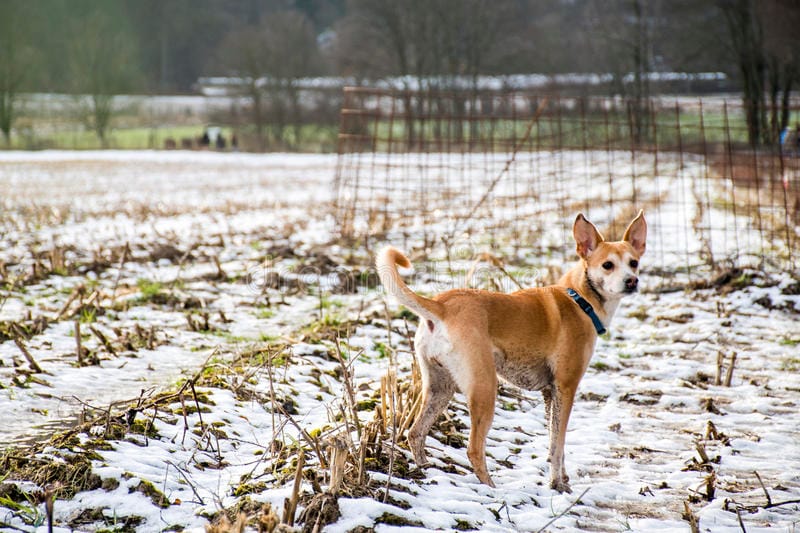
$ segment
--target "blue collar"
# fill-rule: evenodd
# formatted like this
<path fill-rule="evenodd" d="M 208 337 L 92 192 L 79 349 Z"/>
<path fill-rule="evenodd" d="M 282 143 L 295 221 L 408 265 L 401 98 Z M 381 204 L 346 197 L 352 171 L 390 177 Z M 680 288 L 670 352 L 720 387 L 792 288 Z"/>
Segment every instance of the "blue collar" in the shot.
<path fill-rule="evenodd" d="M 598 335 L 602 335 L 606 333 L 606 329 L 595 312 L 591 304 L 581 296 L 578 292 L 571 288 L 567 288 L 567 293 L 589 317 L 593 323 Z"/>

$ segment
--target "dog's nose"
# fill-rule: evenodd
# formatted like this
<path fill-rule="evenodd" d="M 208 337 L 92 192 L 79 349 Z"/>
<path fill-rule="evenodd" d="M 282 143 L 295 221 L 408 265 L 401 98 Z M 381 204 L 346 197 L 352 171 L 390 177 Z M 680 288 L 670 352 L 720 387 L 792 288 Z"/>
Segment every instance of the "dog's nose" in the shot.
<path fill-rule="evenodd" d="M 638 285 L 638 278 L 636 277 L 629 277 L 625 279 L 625 286 L 626 290 L 631 291 L 636 290 Z"/>

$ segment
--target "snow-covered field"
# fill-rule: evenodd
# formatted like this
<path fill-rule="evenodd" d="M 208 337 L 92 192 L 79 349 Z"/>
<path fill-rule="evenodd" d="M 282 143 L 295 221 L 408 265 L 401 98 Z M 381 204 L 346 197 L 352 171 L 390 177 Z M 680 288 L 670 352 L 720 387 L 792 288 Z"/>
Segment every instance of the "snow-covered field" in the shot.
<path fill-rule="evenodd" d="M 505 531 L 571 530 L 687 531 L 694 516 L 701 531 L 794 531 L 800 524 L 800 328 L 800 282 L 795 272 L 734 270 L 701 287 L 673 274 L 689 262 L 698 264 L 704 238 L 724 255 L 732 247 L 759 246 L 746 216 L 734 219 L 718 204 L 698 214 L 694 202 L 678 201 L 692 196 L 691 164 L 675 179 L 658 180 L 647 217 L 653 233 L 644 262 L 643 292 L 624 301 L 607 338 L 600 338 L 593 361 L 581 385 L 567 436 L 566 463 L 574 494 L 558 495 L 547 486 L 546 433 L 540 395 L 503 386 L 488 443 L 489 467 L 498 489 L 479 484 L 465 456 L 469 417 L 459 394 L 427 440 L 433 467 L 416 471 L 404 441 L 380 413 L 394 390 L 398 425 L 403 426 L 413 361 L 409 344 L 416 320 L 385 302 L 370 273 L 370 251 L 383 242 L 337 243 L 332 204 L 334 156 L 186 153 L 0 153 L 0 277 L 0 444 L 0 531 L 45 529 L 45 499 L 53 494 L 55 530 L 109 531 L 201 530 L 225 511 L 233 521 L 243 512 L 251 529 L 270 531 L 270 521 L 284 516 L 284 500 L 292 498 L 299 449 L 305 453 L 297 517 L 330 485 L 331 437 L 342 437 L 348 450 L 338 501 L 338 515 L 308 513 L 299 527 L 312 532 L 318 515 L 326 531 L 462 530 Z M 429 261 L 419 265 L 414 288 L 431 292 L 462 283 L 473 262 L 462 253 L 444 266 L 441 249 L 428 250 L 421 228 L 408 228 L 386 239 Z M 515 275 L 535 283 L 558 264 L 495 249 Z M 542 190 L 543 206 L 561 192 L 575 202 L 602 202 L 603 193 L 580 183 Z M 727 220 L 740 230 L 735 241 L 694 232 L 702 217 Z M 556 241 L 572 221 L 549 221 L 543 210 L 526 215 L 554 229 L 541 238 Z M 511 286 L 500 271 L 480 268 L 477 284 Z M 616 216 L 599 206 L 588 214 L 603 226 Z M 557 164 L 585 164 L 585 158 L 566 155 Z M 537 168 L 548 168 L 550 155 L 537 155 Z M 82 365 L 78 364 L 76 328 L 80 328 Z M 480 252 L 480 239 L 461 248 Z M 724 384 L 735 355 L 729 387 Z M 397 373 L 398 386 L 385 377 Z"/>

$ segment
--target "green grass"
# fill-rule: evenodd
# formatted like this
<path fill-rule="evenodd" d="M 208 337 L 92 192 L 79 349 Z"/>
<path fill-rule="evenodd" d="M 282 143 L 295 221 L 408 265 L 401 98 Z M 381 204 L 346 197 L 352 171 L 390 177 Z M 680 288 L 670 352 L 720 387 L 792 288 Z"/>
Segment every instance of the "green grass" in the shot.
<path fill-rule="evenodd" d="M 378 358 L 382 359 L 388 357 L 391 349 L 385 344 L 382 342 L 374 342 L 373 348 L 378 354 Z"/>
<path fill-rule="evenodd" d="M 593 363 L 592 362 L 591 367 L 594 369 L 600 371 L 606 371 L 610 369 L 609 365 L 601 361 L 597 361 Z"/>
<path fill-rule="evenodd" d="M 196 140 L 203 132 L 203 125 L 194 126 L 169 126 L 153 128 L 139 127 L 113 129 L 108 136 L 108 147 L 114 149 L 161 149 L 168 138 L 174 139 L 179 148 L 182 138 L 190 138 Z M 102 147 L 99 140 L 94 132 L 83 129 L 77 129 L 72 131 L 58 132 L 48 139 L 57 147 L 76 149 L 98 149 Z M 222 128 L 222 134 L 230 140 L 231 132 L 230 128 Z"/>
<path fill-rule="evenodd" d="M 267 319 L 271 318 L 275 315 L 275 311 L 273 309 L 267 308 L 263 308 L 258 310 L 256 314 L 257 318 L 262 319 Z"/>
<path fill-rule="evenodd" d="M 34 129 L 29 129 L 25 135 L 13 134 L 9 149 L 60 149 L 91 150 L 103 148 L 102 144 L 94 131 L 87 129 L 78 123 L 66 122 L 62 119 L 54 119 L 56 131 L 49 133 L 44 133 L 46 127 L 50 128 L 53 124 L 43 122 Z M 124 150 L 143 149 L 164 149 L 166 139 L 173 139 L 180 150 L 182 139 L 191 138 L 194 145 L 205 129 L 205 124 L 200 122 L 193 125 L 167 125 L 152 127 L 137 125 L 121 127 L 113 127 L 107 134 L 107 148 Z M 266 151 L 333 152 L 336 148 L 338 126 L 318 124 L 309 124 L 300 126 L 299 142 L 295 135 L 295 128 L 287 127 L 283 134 L 283 138 L 278 140 L 267 137 Z M 248 138 L 248 144 L 255 145 L 255 135 L 250 126 L 238 127 L 239 139 Z M 226 150 L 230 150 L 230 141 L 233 131 L 232 127 L 223 126 L 220 131 L 227 141 Z M 120 118 L 120 122 L 135 123 L 141 121 L 137 116 Z M 6 147 L 4 142 L 0 142 L 0 148 Z M 242 141 L 243 149 L 247 148 Z"/>
<path fill-rule="evenodd" d="M 79 319 L 81 323 L 87 324 L 96 322 L 96 315 L 97 309 L 93 307 L 86 307 L 81 310 L 80 317 Z"/>
<path fill-rule="evenodd" d="M 25 503 L 16 502 L 9 497 L 5 496 L 0 496 L 0 507 L 9 511 L 11 515 L 19 517 L 25 524 L 37 527 L 45 523 L 45 516 L 34 503 L 33 498 L 26 495 L 26 498 L 31 498 Z"/>
<path fill-rule="evenodd" d="M 344 306 L 344 304 L 341 300 L 336 298 L 332 298 L 325 294 L 321 294 L 319 301 L 319 308 L 324 309 L 340 308 Z"/>
<path fill-rule="evenodd" d="M 145 301 L 149 301 L 161 292 L 163 285 L 161 282 L 148 280 L 144 278 L 139 278 L 137 281 L 137 286 L 141 293 L 141 299 Z"/>
<path fill-rule="evenodd" d="M 413 128 L 415 140 L 435 148 L 455 151 L 485 148 L 488 143 L 500 152 L 510 150 L 510 144 L 497 139 L 522 140 L 529 122 L 523 118 L 515 119 L 459 120 L 451 118 L 436 119 L 425 117 L 409 122 L 399 119 L 378 119 L 377 124 L 365 124 L 363 133 L 374 134 L 380 139 L 373 148 L 378 151 L 389 150 L 388 139 L 398 142 L 407 139 L 409 125 Z M 588 110 L 584 113 L 564 109 L 560 113 L 543 115 L 533 129 L 526 149 L 576 148 L 598 148 L 629 149 L 632 141 L 625 109 L 606 113 Z M 17 121 L 10 149 L 100 149 L 102 145 L 94 132 L 85 127 L 68 111 L 61 116 L 23 116 Z M 669 109 L 658 110 L 654 124 L 650 124 L 644 133 L 643 143 L 664 146 L 697 145 L 704 137 L 707 143 L 718 143 L 727 141 L 724 113 L 709 107 L 702 114 L 703 137 L 701 134 L 701 115 L 697 110 L 684 107 L 679 115 Z M 120 110 L 114 118 L 108 136 L 107 147 L 115 149 L 163 149 L 166 138 L 174 139 L 179 147 L 182 138 L 198 139 L 208 120 L 200 116 L 189 118 L 194 124 L 150 126 L 135 108 Z M 337 148 L 338 124 L 302 124 L 297 131 L 293 126 L 285 127 L 280 138 L 276 138 L 268 123 L 265 133 L 267 151 L 334 152 Z M 733 105 L 727 119 L 732 142 L 747 143 L 747 127 L 740 107 Z M 258 149 L 254 127 L 248 123 L 236 127 L 243 149 Z M 222 126 L 222 134 L 230 141 L 233 127 Z M 793 124 L 800 121 L 800 113 L 792 112 L 789 122 Z M 682 133 L 678 138 L 676 127 L 679 119 Z"/>
<path fill-rule="evenodd" d="M 409 122 L 401 120 L 380 120 L 376 125 L 368 125 L 369 133 L 374 131 L 380 140 L 375 149 L 381 151 L 391 149 L 386 140 L 401 142 L 407 140 L 409 126 L 413 129 L 416 142 L 442 148 L 444 142 L 452 152 L 460 147 L 468 151 L 472 148 L 482 151 L 488 143 L 500 152 L 511 149 L 509 142 L 497 142 L 498 139 L 523 140 L 528 124 L 526 119 L 510 120 L 505 119 L 461 121 L 445 118 L 439 121 L 426 118 Z M 587 111 L 585 115 L 565 110 L 562 114 L 542 116 L 533 128 L 526 149 L 575 148 L 606 148 L 627 150 L 631 148 L 632 140 L 627 113 L 623 111 L 604 113 Z M 735 143 L 748 143 L 747 125 L 741 109 L 733 106 L 727 116 L 727 134 L 725 115 L 720 111 L 705 109 L 701 117 L 699 112 L 683 108 L 678 116 L 674 110 L 663 109 L 656 112 L 655 123 L 647 123 L 641 139 L 644 144 L 656 144 L 660 147 L 670 147 L 699 145 L 703 140 L 710 144 L 726 142 L 728 138 Z M 800 118 L 800 113 L 793 112 L 789 124 L 797 122 Z M 676 131 L 680 123 L 680 137 Z"/>

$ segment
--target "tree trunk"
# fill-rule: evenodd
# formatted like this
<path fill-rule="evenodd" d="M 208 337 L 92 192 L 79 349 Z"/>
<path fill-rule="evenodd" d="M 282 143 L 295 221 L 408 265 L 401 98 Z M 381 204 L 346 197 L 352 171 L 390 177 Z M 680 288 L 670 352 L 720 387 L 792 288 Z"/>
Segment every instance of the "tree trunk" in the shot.
<path fill-rule="evenodd" d="M 249 90 L 252 101 L 252 113 L 255 126 L 259 150 L 263 152 L 266 148 L 264 131 L 265 127 L 263 104 L 261 91 L 254 80 L 250 85 Z"/>
<path fill-rule="evenodd" d="M 768 140 L 771 144 L 778 141 L 781 129 L 779 121 L 779 110 L 778 99 L 781 88 L 780 75 L 780 68 L 777 58 L 771 56 L 768 69 L 769 85 L 769 135 Z"/>
<path fill-rule="evenodd" d="M 0 94 L 0 131 L 2 131 L 6 145 L 10 147 L 11 139 L 10 135 L 13 117 L 14 93 L 9 90 L 3 90 Z"/>
<path fill-rule="evenodd" d="M 94 120 L 94 128 L 97 136 L 101 143 L 101 148 L 108 148 L 107 132 L 111 121 L 113 101 L 113 96 L 109 95 L 97 94 L 92 96 L 92 100 Z"/>
<path fill-rule="evenodd" d="M 724 6 L 723 11 L 726 19 L 733 49 L 738 57 L 738 64 L 742 78 L 743 88 L 743 101 L 748 132 L 748 139 L 751 145 L 755 146 L 760 144 L 766 131 L 765 102 L 764 88 L 765 66 L 761 25 L 755 13 L 752 0 L 737 0 Z"/>
<path fill-rule="evenodd" d="M 789 124 L 790 110 L 790 97 L 796 71 L 789 66 L 786 71 L 782 96 L 780 119 L 780 127 L 779 131 L 790 126 Z"/>
<path fill-rule="evenodd" d="M 291 106 L 291 120 L 293 127 L 295 148 L 299 147 L 301 140 L 302 118 L 300 102 L 299 89 L 295 84 L 295 80 L 288 80 L 287 85 L 287 90 Z"/>

